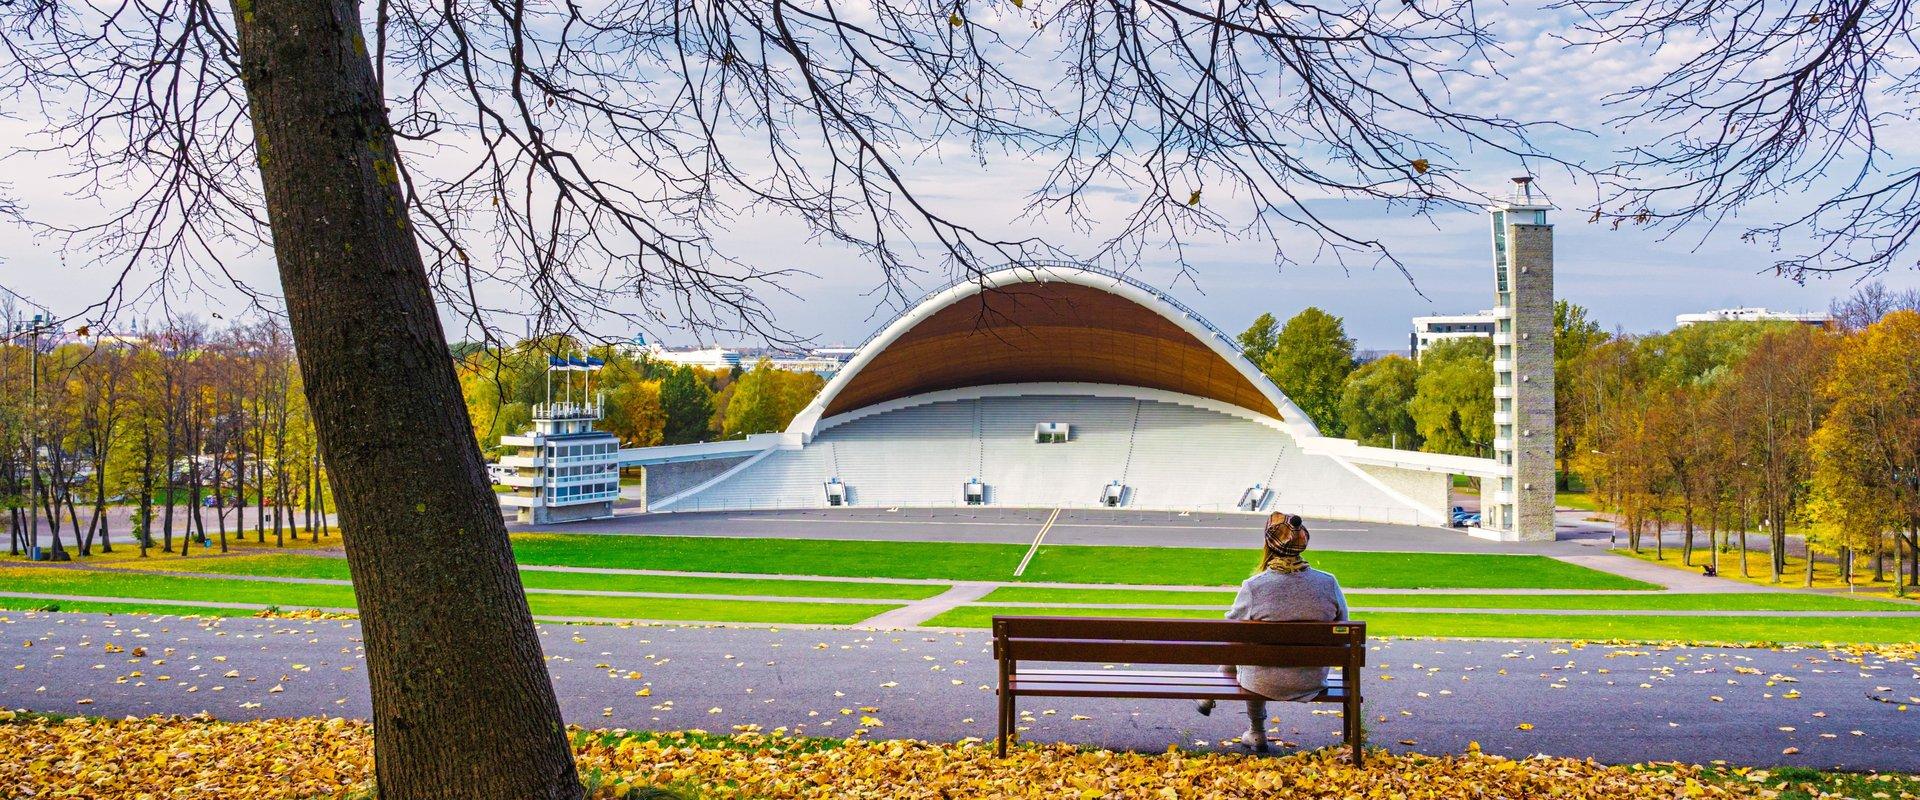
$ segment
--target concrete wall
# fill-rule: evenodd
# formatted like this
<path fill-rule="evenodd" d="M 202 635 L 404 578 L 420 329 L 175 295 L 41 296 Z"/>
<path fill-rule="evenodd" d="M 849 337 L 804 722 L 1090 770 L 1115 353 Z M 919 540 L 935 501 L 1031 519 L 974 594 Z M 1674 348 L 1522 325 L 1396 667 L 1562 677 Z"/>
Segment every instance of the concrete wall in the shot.
<path fill-rule="evenodd" d="M 613 515 L 613 505 L 611 501 L 603 501 L 582 504 L 534 509 L 532 522 L 536 524 L 551 524 L 609 517 Z"/>
<path fill-rule="evenodd" d="M 716 477 L 746 460 L 749 456 L 730 457 L 652 465 L 642 468 L 645 478 L 646 502 L 649 508 L 658 501 L 692 488 Z"/>
<path fill-rule="evenodd" d="M 1401 494 L 1444 519 L 1449 518 L 1451 510 L 1451 484 L 1452 476 L 1448 474 L 1375 465 L 1360 464 L 1356 466 L 1389 488 Z"/>
<path fill-rule="evenodd" d="M 1521 540 L 1550 540 L 1554 538 L 1553 502 L 1554 496 L 1555 398 L 1553 307 L 1553 228 L 1549 225 L 1513 224 L 1509 231 L 1513 270 L 1515 313 L 1514 492 L 1517 514 L 1515 532 Z"/>

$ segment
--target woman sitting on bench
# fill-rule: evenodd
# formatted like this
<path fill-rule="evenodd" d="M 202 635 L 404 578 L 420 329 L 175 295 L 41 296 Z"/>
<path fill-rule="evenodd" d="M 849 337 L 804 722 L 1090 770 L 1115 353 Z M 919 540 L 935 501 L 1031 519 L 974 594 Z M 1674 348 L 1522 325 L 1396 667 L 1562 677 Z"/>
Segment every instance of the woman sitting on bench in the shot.
<path fill-rule="evenodd" d="M 1260 571 L 1243 582 L 1226 619 L 1284 622 L 1289 621 L 1345 621 L 1348 617 L 1346 599 L 1333 575 L 1309 567 L 1302 555 L 1308 546 L 1309 534 L 1300 517 L 1276 512 L 1267 519 Z M 1307 699 L 1319 693 L 1325 683 L 1329 669 L 1320 667 L 1299 668 L 1227 665 L 1222 670 L 1234 675 L 1242 688 L 1271 700 L 1288 701 Z M 1266 700 L 1249 700 L 1247 710 L 1251 728 L 1242 737 L 1242 744 L 1262 753 L 1268 750 L 1266 731 L 1267 707 Z M 1214 708 L 1214 700 L 1200 701 L 1198 711 L 1209 716 Z"/>

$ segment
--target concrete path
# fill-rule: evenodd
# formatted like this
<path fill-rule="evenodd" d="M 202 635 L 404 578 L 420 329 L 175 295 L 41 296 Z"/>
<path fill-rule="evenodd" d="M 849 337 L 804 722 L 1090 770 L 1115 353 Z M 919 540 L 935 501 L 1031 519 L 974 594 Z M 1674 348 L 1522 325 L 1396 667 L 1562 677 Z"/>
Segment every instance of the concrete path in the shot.
<path fill-rule="evenodd" d="M 1620 555 L 1601 553 L 1597 554 L 1552 555 L 1555 560 L 1661 586 L 1669 591 L 1695 593 L 1737 593 L 1793 591 L 1784 587 L 1767 586 L 1720 578 L 1710 578 L 1698 572 L 1679 569 Z"/>
<path fill-rule="evenodd" d="M 1914 663 L 1816 650 L 1578 647 L 1548 642 L 1393 640 L 1374 644 L 1364 678 L 1371 743 L 1399 751 L 1458 752 L 1475 740 L 1489 752 L 1521 757 L 1538 752 L 1618 763 L 1653 760 L 1920 771 L 1920 710 L 1920 670 Z M 743 724 L 839 738 L 864 728 L 869 736 L 947 740 L 991 736 L 994 722 L 990 641 L 980 632 L 540 625 L 540 632 L 566 720 L 583 726 L 727 732 Z M 206 713 L 228 719 L 308 715 L 366 717 L 370 712 L 357 622 L 242 618 L 196 620 L 132 615 L 0 613 L 0 706 L 105 716 Z M 1200 717 L 1181 701 L 1033 699 L 1023 703 L 1021 728 L 1028 739 L 1157 752 L 1171 745 L 1215 749 L 1245 728 L 1238 712 Z M 1297 746 L 1318 747 L 1336 742 L 1339 721 L 1331 709 L 1277 703 L 1273 735 Z"/>
<path fill-rule="evenodd" d="M 931 598 L 924 599 L 878 615 L 862 622 L 861 626 L 886 629 L 897 629 L 917 627 L 936 617 L 960 606 L 978 601 L 1001 585 L 992 583 L 962 583 L 955 585 L 946 592 Z"/>

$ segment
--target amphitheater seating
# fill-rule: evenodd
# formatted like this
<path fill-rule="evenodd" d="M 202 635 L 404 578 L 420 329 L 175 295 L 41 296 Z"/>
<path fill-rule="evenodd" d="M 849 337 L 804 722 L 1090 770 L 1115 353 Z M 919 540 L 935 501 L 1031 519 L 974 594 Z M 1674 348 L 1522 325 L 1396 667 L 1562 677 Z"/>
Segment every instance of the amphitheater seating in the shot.
<path fill-rule="evenodd" d="M 1267 505 L 1315 515 L 1320 508 L 1399 508 L 1403 505 L 1330 458 L 1303 454 L 1288 434 L 1244 418 L 1176 403 L 1126 398 L 1060 395 L 992 397 L 929 403 L 860 418 L 823 430 L 805 448 L 773 452 L 661 510 L 817 507 L 825 505 L 823 482 L 836 477 L 845 484 L 850 505 L 876 507 L 947 507 L 964 505 L 964 484 L 976 477 L 986 484 L 986 505 L 1013 507 L 1094 507 L 1103 487 L 1116 480 L 1128 487 L 1127 508 L 1232 511 L 1250 486 L 1260 483 L 1273 491 Z M 1071 440 L 1063 444 L 1036 444 L 1035 425 L 1041 422 L 1065 422 L 1072 426 Z M 1352 512 L 1331 512 L 1323 515 L 1353 518 Z"/>

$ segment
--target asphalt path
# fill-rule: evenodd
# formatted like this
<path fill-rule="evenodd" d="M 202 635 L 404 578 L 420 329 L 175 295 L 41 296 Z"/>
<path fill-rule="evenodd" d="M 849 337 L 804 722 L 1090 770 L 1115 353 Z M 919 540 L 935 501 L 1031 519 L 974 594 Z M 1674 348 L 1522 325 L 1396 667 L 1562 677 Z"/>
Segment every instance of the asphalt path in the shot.
<path fill-rule="evenodd" d="M 1363 681 L 1372 743 L 1398 750 L 1458 752 L 1477 740 L 1486 751 L 1516 756 L 1544 753 L 1619 763 L 1657 760 L 1920 772 L 1920 671 L 1914 663 L 1817 650 L 1573 646 L 1550 642 L 1394 640 L 1375 644 Z M 540 630 L 567 721 L 589 727 L 727 732 L 740 725 L 835 737 L 853 735 L 948 740 L 993 735 L 993 666 L 985 633 L 785 628 L 542 625 Z M 225 719 L 317 715 L 366 718 L 370 711 L 356 621 L 0 612 L 0 706 L 106 716 L 205 713 Z M 1201 718 L 1187 702 L 1035 698 L 1024 702 L 1026 738 L 1125 749 L 1218 748 L 1244 730 L 1244 715 L 1230 707 Z M 1340 723 L 1330 707 L 1275 703 L 1275 737 L 1303 748 L 1333 744 Z"/>

